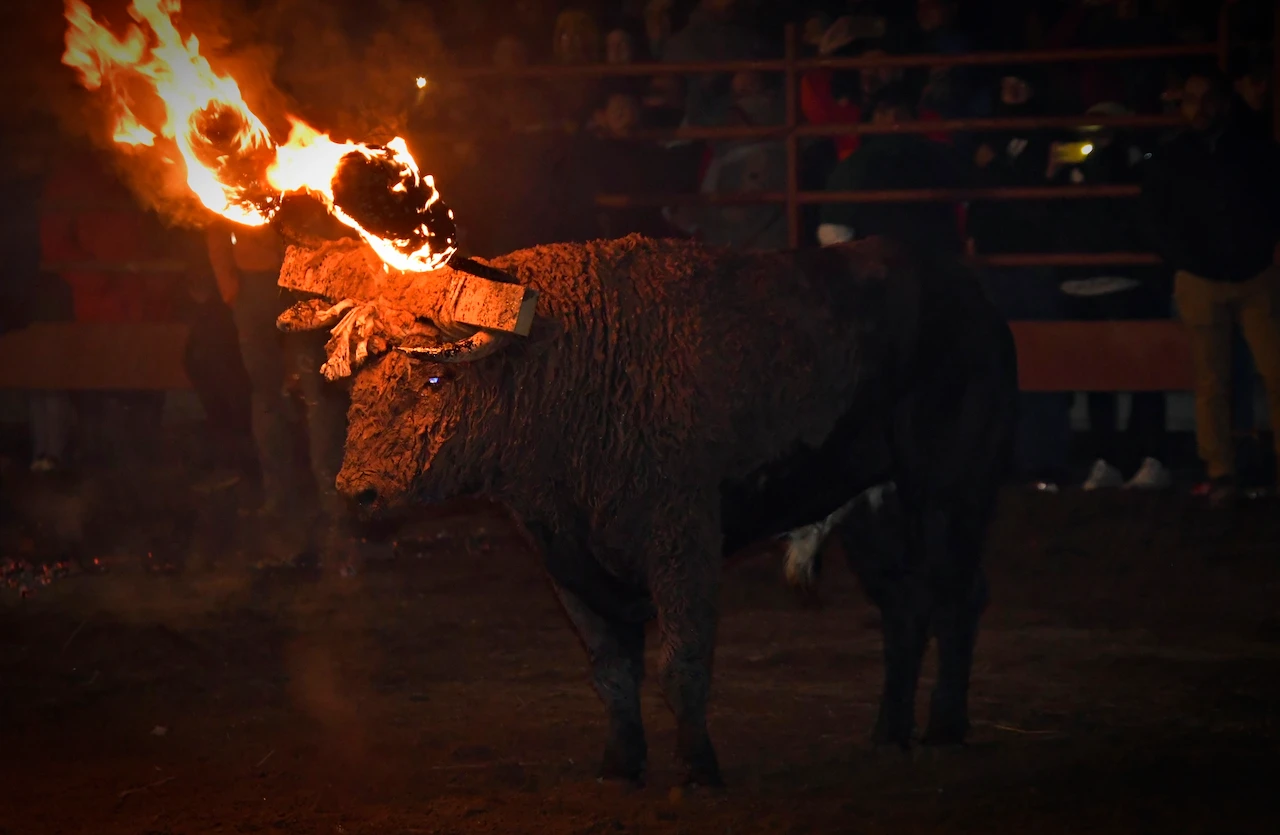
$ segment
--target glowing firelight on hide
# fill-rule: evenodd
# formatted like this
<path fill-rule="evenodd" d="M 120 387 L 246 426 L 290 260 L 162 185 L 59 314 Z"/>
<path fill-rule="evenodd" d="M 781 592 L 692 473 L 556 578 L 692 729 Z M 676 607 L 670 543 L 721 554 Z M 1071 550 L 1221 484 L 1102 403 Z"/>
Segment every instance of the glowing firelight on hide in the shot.
<path fill-rule="evenodd" d="M 277 145 L 260 119 L 248 108 L 234 79 L 216 74 L 200 52 L 196 36 L 182 37 L 172 19 L 181 9 L 181 0 L 132 0 L 128 12 L 135 22 L 119 37 L 95 20 L 83 0 L 66 0 L 67 36 L 63 63 L 77 70 L 87 90 L 104 89 L 111 99 L 114 141 L 130 147 L 154 147 L 158 138 L 175 143 L 185 167 L 187 184 L 205 207 L 233 222 L 258 227 L 271 221 L 285 193 L 304 192 L 320 200 L 335 217 L 357 233 L 388 266 L 417 273 L 440 268 L 455 254 L 453 215 L 441 201 L 431 177 L 422 175 L 404 140 L 398 136 L 383 146 L 350 142 L 338 143 L 294 117 L 287 143 Z M 163 125 L 149 125 L 133 96 L 141 79 L 163 104 Z"/>

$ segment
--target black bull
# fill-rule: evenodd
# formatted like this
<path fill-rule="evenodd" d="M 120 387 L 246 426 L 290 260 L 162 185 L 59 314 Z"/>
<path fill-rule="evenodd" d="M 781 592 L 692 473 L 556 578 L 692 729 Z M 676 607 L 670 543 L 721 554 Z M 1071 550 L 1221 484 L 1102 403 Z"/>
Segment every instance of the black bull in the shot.
<path fill-rule="evenodd" d="M 677 721 L 678 752 L 690 784 L 719 784 L 719 766 L 706 726 L 722 554 L 827 518 L 873 485 L 892 483 L 887 501 L 858 504 L 833 527 L 864 589 L 882 613 L 886 673 L 874 741 L 908 747 L 914 734 L 914 702 L 923 654 L 931 635 L 938 641 L 939 668 L 924 742 L 962 743 L 968 729 L 967 697 L 977 625 L 987 599 L 980 559 L 998 488 L 1009 462 L 1017 386 L 1013 337 L 972 276 L 955 263 L 910 256 L 882 240 L 797 253 L 746 255 L 633 237 L 619 241 L 538 247 L 493 262 L 542 293 L 534 333 L 474 362 L 425 362 L 393 351 L 355 374 L 346 455 L 338 487 L 370 515 L 397 515 L 417 504 L 469 493 L 506 505 L 542 553 L 555 592 L 588 651 L 594 684 L 610 718 L 601 776 L 639 781 L 648 757 L 640 710 L 645 623 L 656 617 L 661 648 L 660 685 Z"/>

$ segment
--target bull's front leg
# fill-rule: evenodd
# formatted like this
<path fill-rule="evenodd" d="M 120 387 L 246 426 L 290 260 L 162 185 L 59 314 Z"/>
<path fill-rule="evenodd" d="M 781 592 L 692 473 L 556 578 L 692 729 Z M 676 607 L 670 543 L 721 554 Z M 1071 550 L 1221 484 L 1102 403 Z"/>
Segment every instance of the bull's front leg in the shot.
<path fill-rule="evenodd" d="M 647 747 L 640 709 L 640 688 L 644 672 L 644 623 L 603 616 L 572 592 L 553 579 L 552 584 L 566 613 L 573 624 L 588 653 L 590 661 L 593 686 L 604 704 L 608 716 L 609 728 L 599 776 L 603 779 L 641 784 L 647 761 Z"/>
<path fill-rule="evenodd" d="M 660 646 L 660 682 L 664 696 L 677 721 L 677 755 L 685 771 L 683 781 L 687 785 L 714 787 L 723 785 L 716 754 L 707 729 L 707 714 L 714 646 L 717 628 L 720 561 L 718 551 L 711 549 L 693 549 L 674 556 L 657 560 L 651 571 L 650 587 L 657 615 Z"/>
<path fill-rule="evenodd" d="M 641 783 L 647 762 L 647 747 L 640 709 L 640 689 L 644 673 L 644 623 L 652 617 L 652 607 L 643 588 L 623 583 L 600 566 L 579 525 L 570 525 L 568 530 L 552 530 L 543 525 L 519 523 L 530 537 L 530 544 L 542 551 L 549 578 L 564 610 L 588 653 L 593 685 L 607 712 L 609 728 L 599 775 L 602 779 Z"/>

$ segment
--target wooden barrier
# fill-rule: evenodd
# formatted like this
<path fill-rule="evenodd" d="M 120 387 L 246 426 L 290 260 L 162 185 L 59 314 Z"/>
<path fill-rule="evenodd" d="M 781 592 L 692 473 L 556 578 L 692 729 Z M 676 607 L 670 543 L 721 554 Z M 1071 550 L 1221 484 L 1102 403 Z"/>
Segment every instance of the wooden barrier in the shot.
<path fill-rule="evenodd" d="M 46 390 L 155 390 L 188 389 L 191 385 L 183 368 L 183 357 L 189 331 L 186 325 L 175 323 L 120 323 L 42 322 L 0 336 L 0 388 Z"/>
<path fill-rule="evenodd" d="M 1019 378 L 1021 390 L 1041 392 L 1088 391 L 1186 391 L 1192 387 L 1190 354 L 1185 332 L 1179 322 L 1167 320 L 1086 322 L 1082 321 L 1033 322 L 1021 321 L 1011 323 L 1018 349 Z"/>

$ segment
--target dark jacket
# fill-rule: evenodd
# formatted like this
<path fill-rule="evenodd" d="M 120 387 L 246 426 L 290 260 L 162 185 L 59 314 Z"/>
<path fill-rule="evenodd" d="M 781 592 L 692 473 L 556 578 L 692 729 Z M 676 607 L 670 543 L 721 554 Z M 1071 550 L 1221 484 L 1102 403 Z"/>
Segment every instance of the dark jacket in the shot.
<path fill-rule="evenodd" d="M 981 254 L 1043 252 L 1049 250 L 1051 202 L 1037 200 L 975 201 L 970 204 L 967 229 Z M 996 155 L 985 168 L 976 170 L 979 185 L 990 188 L 1013 187 L 1042 187 L 1047 185 L 1046 177 L 1052 133 L 1044 131 L 1025 131 L 983 134 L 979 144 L 987 144 Z M 1023 106 L 1010 106 L 998 102 L 994 115 L 998 117 L 1028 118 L 1043 115 L 1039 102 L 1034 99 Z"/>
<path fill-rule="evenodd" d="M 1280 237 L 1280 151 L 1274 142 L 1251 136 L 1238 128 L 1230 127 L 1215 135 L 1206 135 L 1191 131 L 1182 132 L 1162 147 L 1148 164 L 1143 186 L 1144 218 L 1152 246 L 1170 266 L 1210 280 L 1237 282 L 1255 277 L 1273 263 L 1275 246 Z"/>

